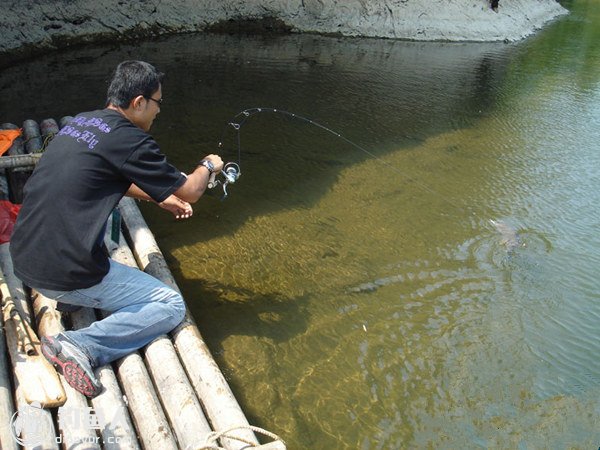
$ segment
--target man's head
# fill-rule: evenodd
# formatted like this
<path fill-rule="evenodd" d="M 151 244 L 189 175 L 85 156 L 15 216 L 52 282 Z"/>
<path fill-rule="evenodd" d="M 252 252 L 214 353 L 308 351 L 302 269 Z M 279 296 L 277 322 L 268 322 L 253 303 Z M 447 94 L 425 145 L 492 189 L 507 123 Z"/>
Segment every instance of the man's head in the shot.
<path fill-rule="evenodd" d="M 124 61 L 117 66 L 107 92 L 107 106 L 119 110 L 136 125 L 148 132 L 154 119 L 160 110 L 160 103 L 162 99 L 161 83 L 164 75 L 150 64 L 142 61 Z"/>

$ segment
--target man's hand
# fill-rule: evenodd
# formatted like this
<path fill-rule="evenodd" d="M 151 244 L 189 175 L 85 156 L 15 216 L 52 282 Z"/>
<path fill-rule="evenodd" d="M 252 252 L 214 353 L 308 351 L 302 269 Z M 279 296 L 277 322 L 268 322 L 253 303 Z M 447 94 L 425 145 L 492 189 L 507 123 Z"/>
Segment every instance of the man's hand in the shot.
<path fill-rule="evenodd" d="M 211 154 L 209 154 L 203 158 L 203 160 L 207 160 L 211 162 L 214 168 L 213 171 L 214 173 L 218 173 L 223 169 L 224 163 L 219 155 Z"/>
<path fill-rule="evenodd" d="M 192 206 L 187 202 L 182 200 L 175 195 L 171 195 L 166 199 L 163 202 L 159 203 L 159 206 L 164 209 L 171 212 L 177 219 L 186 219 L 192 216 L 193 212 Z"/>

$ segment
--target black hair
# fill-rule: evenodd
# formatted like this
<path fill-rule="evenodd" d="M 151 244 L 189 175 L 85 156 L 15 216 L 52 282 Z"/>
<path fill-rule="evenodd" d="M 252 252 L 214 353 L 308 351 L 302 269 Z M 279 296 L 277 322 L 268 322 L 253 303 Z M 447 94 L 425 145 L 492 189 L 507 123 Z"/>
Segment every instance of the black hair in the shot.
<path fill-rule="evenodd" d="M 152 65 L 143 61 L 130 60 L 121 62 L 114 71 L 107 93 L 107 106 L 110 104 L 123 108 L 129 107 L 131 100 L 140 95 L 147 98 L 157 91 L 165 75 L 159 71 Z"/>

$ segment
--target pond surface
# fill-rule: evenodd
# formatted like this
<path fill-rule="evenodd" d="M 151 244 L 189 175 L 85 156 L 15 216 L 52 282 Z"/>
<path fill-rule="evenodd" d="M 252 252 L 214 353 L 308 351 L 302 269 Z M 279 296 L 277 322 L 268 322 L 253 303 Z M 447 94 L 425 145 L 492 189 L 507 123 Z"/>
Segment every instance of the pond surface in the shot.
<path fill-rule="evenodd" d="M 177 223 L 161 209 L 142 207 L 203 334 L 251 422 L 281 435 L 292 449 L 503 448 L 597 448 L 600 444 L 600 232 L 600 1 L 576 0 L 566 4 L 573 12 L 518 45 L 423 43 L 291 35 L 280 37 L 185 35 L 133 45 L 94 47 L 49 55 L 0 72 L 0 122 L 55 118 L 102 106 L 111 69 L 122 59 L 147 59 L 165 72 L 164 105 L 152 132 L 172 162 L 187 171 L 206 153 L 219 152 L 227 161 L 239 161 L 235 128 L 226 125 L 241 109 L 272 106 L 309 118 L 342 136 L 286 115 L 266 112 L 249 117 L 240 130 L 242 175 L 223 202 L 217 190 L 196 205 L 193 219 Z"/>

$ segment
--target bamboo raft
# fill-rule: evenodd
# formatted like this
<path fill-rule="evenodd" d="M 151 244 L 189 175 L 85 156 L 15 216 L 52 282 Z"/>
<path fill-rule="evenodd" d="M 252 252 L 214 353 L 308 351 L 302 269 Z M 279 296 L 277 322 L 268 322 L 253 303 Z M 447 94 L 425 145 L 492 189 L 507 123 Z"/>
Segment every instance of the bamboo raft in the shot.
<path fill-rule="evenodd" d="M 101 311 L 86 308 L 67 314 L 56 311 L 56 302 L 24 286 L 14 275 L 8 248 L 9 243 L 0 244 L 0 288 L 3 312 L 0 330 L 0 448 L 8 450 L 20 448 L 42 450 L 58 449 L 81 450 L 85 449 L 132 450 L 220 449 L 235 450 L 254 448 L 266 450 L 285 450 L 285 443 L 274 434 L 250 425 L 204 341 L 191 315 L 187 312 L 184 321 L 168 335 L 161 336 L 142 349 L 112 364 L 99 368 L 96 372 L 105 390 L 91 401 L 70 387 L 51 367 L 49 372 L 39 351 L 39 337 L 59 333 L 67 326 L 76 329 L 87 326 L 101 316 Z M 111 258 L 149 273 L 180 292 L 161 252 L 133 199 L 125 198 L 118 204 L 122 221 L 117 245 L 111 237 L 112 227 L 108 223 L 105 243 Z M 39 125 L 33 120 L 23 123 L 23 138 L 16 138 L 7 155 L 0 157 L 0 191 L 7 193 L 12 203 L 21 203 L 22 188 L 48 142 L 59 129 L 57 121 L 48 118 Z M 23 426 L 30 414 L 34 414 L 34 427 Z M 261 435 L 267 436 L 271 442 L 262 443 L 257 439 Z M 0 129 L 18 128 L 5 123 Z M 61 126 L 68 121 L 68 117 L 60 120 Z"/>

